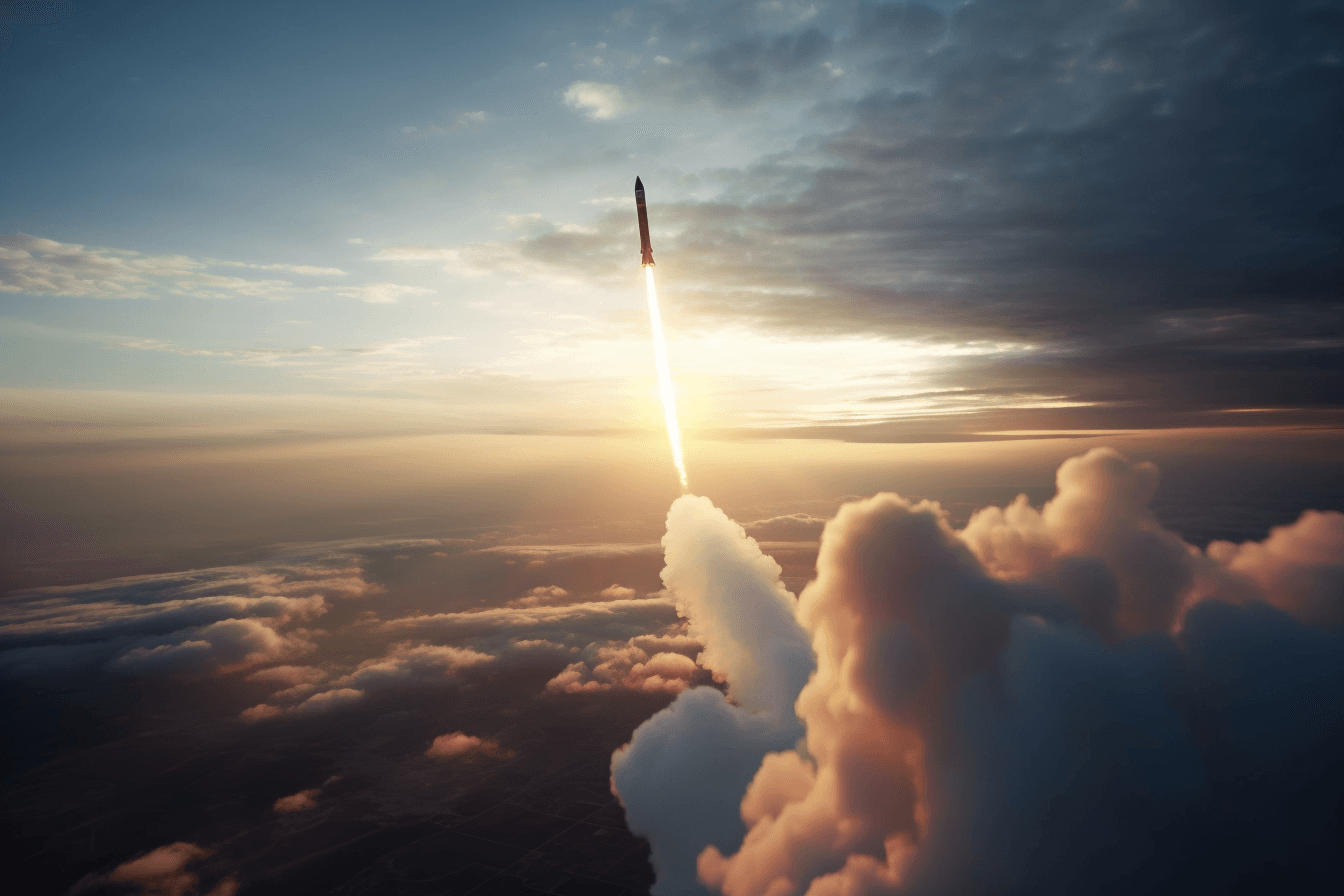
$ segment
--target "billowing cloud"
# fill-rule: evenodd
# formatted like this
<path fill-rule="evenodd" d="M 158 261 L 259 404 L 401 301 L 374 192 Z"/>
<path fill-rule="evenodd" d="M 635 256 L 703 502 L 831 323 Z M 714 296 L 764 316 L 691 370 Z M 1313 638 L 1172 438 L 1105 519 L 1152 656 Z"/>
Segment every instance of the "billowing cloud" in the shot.
<path fill-rule="evenodd" d="M 564 101 L 568 107 L 581 111 L 589 118 L 597 120 L 608 120 L 618 117 L 629 108 L 630 103 L 619 87 L 613 84 L 588 81 L 576 81 L 565 90 Z"/>
<path fill-rule="evenodd" d="M 1097 449 L 1060 467 L 1057 495 L 1038 511 L 1022 499 L 1007 508 L 982 510 L 958 533 L 939 504 L 887 494 L 844 505 L 823 533 L 816 578 L 800 595 L 795 617 L 810 639 L 817 670 L 787 707 L 720 704 L 705 688 L 686 691 L 613 756 L 613 782 L 625 801 L 630 825 L 652 841 L 659 894 L 714 890 L 733 896 L 975 892 L 1227 891 L 1252 877 L 1275 887 L 1312 888 L 1331 878 L 1340 823 L 1332 810 L 1344 793 L 1334 756 L 1344 744 L 1344 722 L 1324 709 L 1344 699 L 1344 642 L 1332 629 L 1344 599 L 1338 571 L 1344 560 L 1344 514 L 1310 513 L 1259 543 L 1213 545 L 1206 555 L 1160 527 L 1146 507 L 1157 485 L 1156 468 Z M 749 780 L 715 772 L 715 793 L 700 793 L 708 774 L 691 757 L 742 757 L 745 725 L 778 724 L 782 715 L 806 729 L 802 741 L 755 754 Z M 772 640 L 742 628 L 736 666 L 724 665 L 730 694 L 735 673 L 757 681 L 775 663 Z M 703 562 L 705 581 L 720 580 L 715 608 L 760 600 L 712 562 Z M 676 504 L 669 520 L 668 576 L 674 575 L 679 519 Z M 725 556 L 708 538 L 686 542 L 700 558 Z M 677 502 L 687 512 L 704 499 Z"/>
<path fill-rule="evenodd" d="M 291 714 L 301 715 L 325 712 L 358 703 L 369 693 L 401 687 L 428 684 L 446 684 L 457 671 L 494 662 L 495 657 L 468 648 L 409 642 L 394 643 L 384 656 L 365 659 L 351 672 L 318 686 L 324 675 L 306 672 L 297 684 L 271 695 L 272 703 L 253 706 L 239 714 L 244 721 L 253 722 Z M 278 680 L 299 676 L 296 672 L 286 674 Z"/>
<path fill-rule="evenodd" d="M 670 706 L 639 726 L 629 743 L 612 758 L 613 785 L 622 799 L 629 828 L 650 841 L 659 894 L 684 892 L 695 884 L 694 858 L 708 845 L 730 851 L 740 842 L 745 827 L 735 812 L 746 784 L 766 754 L 792 746 L 802 732 L 791 704 L 814 666 L 804 634 L 794 620 L 793 599 L 779 582 L 779 567 L 735 524 L 703 498 L 680 498 L 670 510 L 664 545 L 667 563 L 662 580 L 688 622 L 693 636 L 705 646 L 698 662 L 726 682 L 734 703 L 714 688 L 698 687 L 683 691 Z"/>
<path fill-rule="evenodd" d="M 1148 508 L 1158 486 L 1158 468 L 1148 463 L 1134 464 L 1110 449 L 1098 449 L 1065 462 L 1057 473 L 1057 495 L 1038 511 L 1021 496 L 1007 508 L 987 508 L 974 514 L 961 536 L 991 573 L 1005 579 L 1049 578 L 1075 601 L 1076 610 L 1088 621 L 1111 620 L 1125 633 L 1169 630 L 1185 597 L 1191 592 L 1198 566 L 1198 553 L 1174 534 L 1164 530 Z"/>
<path fill-rule="evenodd" d="M 643 648 L 635 646 L 633 640 L 623 645 L 589 648 L 592 658 L 570 664 L 547 683 L 546 690 L 559 693 L 589 693 L 622 688 L 631 690 L 677 694 L 686 689 L 701 671 L 695 660 L 676 652 L 659 652 L 651 654 Z"/>
<path fill-rule="evenodd" d="M 1310 623 L 1336 629 L 1344 629 L 1344 523 L 1344 514 L 1307 511 L 1292 525 L 1274 528 L 1264 542 L 1250 542 L 1239 545 L 1221 541 L 1210 543 L 1207 554 L 1231 573 L 1249 579 L 1268 602 Z"/>

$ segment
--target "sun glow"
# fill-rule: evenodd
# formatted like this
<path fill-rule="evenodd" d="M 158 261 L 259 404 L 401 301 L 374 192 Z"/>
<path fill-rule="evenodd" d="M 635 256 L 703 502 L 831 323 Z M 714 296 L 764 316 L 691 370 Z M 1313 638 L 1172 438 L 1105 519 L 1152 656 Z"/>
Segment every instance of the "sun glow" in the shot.
<path fill-rule="evenodd" d="M 650 264 L 644 267 L 650 321 L 659 386 L 659 391 L 674 464 L 677 468 L 683 489 L 689 488 L 683 454 L 681 433 L 678 419 L 675 390 L 668 361 L 653 268 Z"/>

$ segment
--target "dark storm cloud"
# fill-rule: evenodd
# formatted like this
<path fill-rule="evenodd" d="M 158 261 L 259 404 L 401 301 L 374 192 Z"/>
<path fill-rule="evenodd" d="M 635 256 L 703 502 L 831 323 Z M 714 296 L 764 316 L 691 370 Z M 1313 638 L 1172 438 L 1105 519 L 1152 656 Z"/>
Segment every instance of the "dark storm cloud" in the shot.
<path fill-rule="evenodd" d="M 812 134 L 746 168 L 701 172 L 694 181 L 715 200 L 657 204 L 660 256 L 677 284 L 668 319 L 681 330 L 735 323 L 786 330 L 795 337 L 857 333 L 1002 346 L 978 357 L 947 360 L 932 383 L 988 403 L 1042 399 L 1121 408 L 1130 427 L 1198 422 L 1191 414 L 1251 408 L 1339 409 L 1344 300 L 1344 177 L 1335 149 L 1344 143 L 1344 2 L 1293 3 L 976 0 L 962 5 L 862 4 L 819 11 L 792 4 L 680 4 L 660 7 L 663 61 L 648 62 L 640 95 L 671 117 L 691 101 L 746 115 L 781 109 L 800 111 Z M 587 279 L 621 284 L 634 217 L 619 209 L 597 219 L 586 233 L 552 225 L 508 243 L 481 244 L 453 253 L 456 268 L 516 275 L 564 268 Z"/>
<path fill-rule="evenodd" d="M 870 231 L 907 266 L 952 278 L 974 277 L 961 300 L 982 307 L 987 290 L 1023 306 L 1014 317 L 1090 327 L 1088 319 L 1062 302 L 1083 303 L 1107 325 L 1151 311 L 1330 300 L 1339 277 L 1341 179 L 1329 149 L 1340 137 L 1342 22 L 1337 6 L 1178 3 L 1128 8 L 1118 3 L 1070 4 L 975 2 L 956 11 L 947 43 L 927 54 L 897 49 L 889 59 L 904 65 L 901 75 L 854 104 L 852 125 L 828 141 L 827 149 L 846 164 L 818 171 L 802 204 L 782 211 L 781 227 L 797 232 L 848 234 Z"/>
<path fill-rule="evenodd" d="M 949 373 L 950 385 L 1000 388 L 1002 376 L 1027 394 L 1071 395 L 1084 402 L 1139 402 L 1152 409 L 1339 406 L 1339 332 L 1344 320 L 1344 176 L 1335 151 L 1344 141 L 1344 6 L 1338 2 L 1254 3 L 977 0 L 946 11 L 919 4 L 866 4 L 787 34 L 801 47 L 804 37 L 853 75 L 847 100 L 826 100 L 817 83 L 798 84 L 792 95 L 816 98 L 815 115 L 829 130 L 749 170 L 722 173 L 724 202 L 659 208 L 660 224 L 680 231 L 662 242 L 680 267 L 679 304 L 714 318 L 733 317 L 799 331 L 887 332 L 911 338 L 1007 339 L 1036 346 L 1028 358 Z M 742 15 L 705 48 L 670 67 L 715 102 L 769 103 L 776 70 L 802 71 L 765 62 L 770 41 L 784 39 Z"/>
<path fill-rule="evenodd" d="M 864 3 L 857 8 L 854 42 L 861 47 L 875 48 L 880 52 L 888 54 L 895 50 L 908 52 L 926 50 L 943 36 L 947 27 L 946 17 L 939 11 L 922 3 L 902 3 L 870 4 Z"/>

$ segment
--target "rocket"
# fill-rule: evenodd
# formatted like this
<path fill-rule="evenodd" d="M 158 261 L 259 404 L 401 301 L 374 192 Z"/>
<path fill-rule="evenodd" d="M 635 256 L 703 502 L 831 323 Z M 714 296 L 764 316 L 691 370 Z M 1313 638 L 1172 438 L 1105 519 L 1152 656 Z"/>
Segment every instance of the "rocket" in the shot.
<path fill-rule="evenodd" d="M 654 265 L 650 239 L 644 190 L 641 180 L 637 176 L 635 184 L 635 197 L 641 247 L 641 266 Z"/>

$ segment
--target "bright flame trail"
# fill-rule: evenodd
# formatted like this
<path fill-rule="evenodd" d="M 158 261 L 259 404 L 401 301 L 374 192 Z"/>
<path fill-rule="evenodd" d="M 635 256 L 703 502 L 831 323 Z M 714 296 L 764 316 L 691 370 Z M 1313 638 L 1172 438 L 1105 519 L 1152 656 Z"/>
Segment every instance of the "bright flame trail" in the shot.
<path fill-rule="evenodd" d="M 676 402 L 675 390 L 670 371 L 663 332 L 653 269 L 652 265 L 644 265 L 649 313 L 653 339 L 656 366 L 659 383 L 659 392 L 674 463 L 677 468 L 683 490 L 688 488 Z"/>

